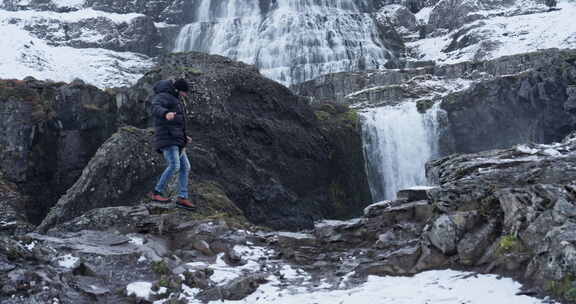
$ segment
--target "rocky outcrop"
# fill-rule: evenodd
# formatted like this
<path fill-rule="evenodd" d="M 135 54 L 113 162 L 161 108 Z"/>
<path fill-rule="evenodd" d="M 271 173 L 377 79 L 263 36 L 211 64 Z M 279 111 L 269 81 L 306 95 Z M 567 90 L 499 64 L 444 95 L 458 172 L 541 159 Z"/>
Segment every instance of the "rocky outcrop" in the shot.
<path fill-rule="evenodd" d="M 163 160 L 160 154 L 155 152 L 152 145 L 152 137 L 149 131 L 135 128 L 125 127 L 105 142 L 84 169 L 82 174 L 73 186 L 61 197 L 56 205 L 52 208 L 38 229 L 44 231 L 56 224 L 70 220 L 81 215 L 90 210 L 103 207 L 138 204 L 140 198 L 152 189 L 156 178 L 163 170 Z"/>
<path fill-rule="evenodd" d="M 400 70 L 375 71 L 368 73 L 341 73 L 328 75 L 292 88 L 297 92 L 319 103 L 331 101 L 352 105 L 357 108 L 395 104 L 401 102 L 418 102 L 425 109 L 430 103 L 439 102 L 447 115 L 439 139 L 440 155 L 475 152 L 529 142 L 548 143 L 560 140 L 576 127 L 574 113 L 575 59 L 576 51 L 551 49 L 532 53 L 504 57 L 494 60 Z"/>
<path fill-rule="evenodd" d="M 396 87 L 406 84 L 412 86 L 409 82 L 417 82 L 436 77 L 441 80 L 458 80 L 481 81 L 504 75 L 515 74 L 541 66 L 548 66 L 552 61 L 563 53 L 570 54 L 569 50 L 559 51 L 555 49 L 551 49 L 529 53 L 502 57 L 494 60 L 476 61 L 469 61 L 456 64 L 442 65 L 437 65 L 433 62 L 419 62 L 421 66 L 407 67 L 403 69 L 379 70 L 364 72 L 347 72 L 328 74 L 318 78 L 290 87 L 297 93 L 318 102 L 335 102 L 347 104 L 363 103 L 366 99 L 358 100 L 354 97 L 364 92 L 377 91 L 389 91 Z M 372 98 L 374 103 L 382 102 L 381 98 L 377 95 Z"/>
<path fill-rule="evenodd" d="M 573 235 L 568 232 L 574 224 L 572 222 L 574 170 L 572 168 L 575 148 L 574 139 L 570 137 L 562 143 L 550 145 L 525 145 L 506 150 L 498 150 L 469 155 L 456 155 L 430 163 L 430 177 L 439 181 L 441 187 L 430 192 L 431 200 L 446 214 L 466 213 L 471 219 L 463 222 L 475 223 L 470 228 L 450 239 L 457 245 L 452 253 L 463 263 L 474 265 L 484 265 L 488 271 L 514 271 L 526 280 L 535 280 L 539 286 L 547 288 L 553 292 L 568 296 L 569 287 L 562 289 L 559 283 L 574 277 L 571 260 Z"/>
<path fill-rule="evenodd" d="M 571 107 L 572 89 L 576 83 L 576 51 L 550 51 L 547 58 L 543 58 L 536 63 L 533 69 L 527 71 L 504 76 L 475 84 L 468 89 L 445 97 L 440 107 L 447 112 L 448 130 L 440 139 L 440 145 L 444 155 L 455 152 L 476 152 L 489 149 L 509 147 L 514 144 L 534 142 L 539 143 L 549 143 L 559 141 L 576 128 L 576 118 Z"/>
<path fill-rule="evenodd" d="M 217 260 L 237 266 L 243 265 L 248 257 L 233 247 L 254 244 L 257 240 L 256 236 L 238 228 L 250 228 L 244 220 L 229 224 L 221 220 L 195 220 L 188 211 L 176 211 L 163 205 L 148 204 L 131 207 L 114 207 L 94 210 L 70 222 L 54 227 L 48 235 L 32 233 L 17 237 L 0 237 L 0 301 L 11 304 L 36 302 L 43 303 L 56 301 L 60 303 L 91 303 L 95 302 L 122 303 L 157 300 L 190 296 L 183 288 L 195 288 L 208 292 L 220 287 L 227 298 L 245 297 L 252 284 L 248 277 L 238 273 L 234 284 L 210 278 L 218 267 Z M 266 277 L 271 273 L 263 270 L 258 275 Z M 212 292 L 210 299 L 221 299 Z"/>
<path fill-rule="evenodd" d="M 42 82 L 29 78 L 23 81 L 4 80 L 0 83 L 0 166 L 7 180 L 17 184 L 22 193 L 29 195 L 33 199 L 23 207 L 31 221 L 37 223 L 44 217 L 47 211 L 57 200 L 76 180 L 85 166 L 101 144 L 116 130 L 116 108 L 111 96 L 94 87 L 77 82 L 71 84 Z"/>

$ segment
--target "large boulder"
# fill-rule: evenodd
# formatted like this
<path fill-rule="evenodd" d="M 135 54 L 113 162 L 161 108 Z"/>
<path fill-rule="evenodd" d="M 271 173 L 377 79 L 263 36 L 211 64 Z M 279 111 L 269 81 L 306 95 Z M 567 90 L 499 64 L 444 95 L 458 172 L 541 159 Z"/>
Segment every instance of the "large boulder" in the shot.
<path fill-rule="evenodd" d="M 105 142 L 84 169 L 82 174 L 73 186 L 63 195 L 38 227 L 38 231 L 45 231 L 56 224 L 71 220 L 93 209 L 115 206 L 139 204 L 142 197 L 153 188 L 155 180 L 163 170 L 164 162 L 160 154 L 154 151 L 151 131 L 132 127 L 124 127 Z"/>
<path fill-rule="evenodd" d="M 283 86 L 260 75 L 255 67 L 232 61 L 227 58 L 196 53 L 184 53 L 161 57 L 158 68 L 149 73 L 132 89 L 136 92 L 148 92 L 147 96 L 140 93 L 139 99 L 151 96 L 151 87 L 158 80 L 170 77 L 187 77 L 192 89 L 189 105 L 190 114 L 188 128 L 194 143 L 189 150 L 192 166 L 192 179 L 215 181 L 224 189 L 229 198 L 240 207 L 251 221 L 276 228 L 297 229 L 311 226 L 315 219 L 346 214 L 353 215 L 366 204 L 369 191 L 365 178 L 353 182 L 348 178 L 344 178 L 353 167 L 356 172 L 363 172 L 363 157 L 359 148 L 350 156 L 335 152 L 340 144 L 321 129 L 321 125 L 304 98 L 295 95 Z M 352 141 L 360 141 L 354 114 L 351 118 Z"/>

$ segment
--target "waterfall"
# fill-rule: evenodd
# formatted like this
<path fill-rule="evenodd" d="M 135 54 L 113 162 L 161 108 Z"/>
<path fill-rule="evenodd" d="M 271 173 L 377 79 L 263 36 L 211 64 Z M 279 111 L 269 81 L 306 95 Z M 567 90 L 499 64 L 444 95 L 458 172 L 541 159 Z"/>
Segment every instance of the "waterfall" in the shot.
<path fill-rule="evenodd" d="M 424 114 L 419 113 L 415 102 L 406 102 L 393 106 L 386 106 L 367 110 L 362 115 L 364 119 L 362 129 L 367 171 L 372 195 L 375 201 L 395 198 L 398 190 L 421 185 L 427 185 L 425 174 L 425 163 L 438 155 L 438 122 L 439 104 L 436 104 Z"/>
<path fill-rule="evenodd" d="M 393 55 L 385 47 L 373 17 L 369 14 L 361 12 L 362 7 L 368 7 L 367 0 L 275 0 L 265 12 L 256 0 L 198 0 L 194 22 L 183 27 L 177 38 L 174 51 L 197 51 L 221 55 L 250 64 L 255 64 L 265 76 L 288 85 L 312 79 L 322 74 L 345 71 L 356 71 L 381 68 Z"/>

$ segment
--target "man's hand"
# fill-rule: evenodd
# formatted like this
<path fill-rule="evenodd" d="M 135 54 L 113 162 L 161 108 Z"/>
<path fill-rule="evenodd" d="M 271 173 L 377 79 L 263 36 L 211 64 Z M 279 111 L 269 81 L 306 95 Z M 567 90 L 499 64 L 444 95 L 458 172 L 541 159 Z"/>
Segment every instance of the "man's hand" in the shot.
<path fill-rule="evenodd" d="M 171 120 L 173 120 L 175 118 L 176 114 L 175 112 L 168 112 L 167 114 L 166 112 L 165 118 L 170 121 Z"/>
<path fill-rule="evenodd" d="M 189 136 L 187 136 L 187 143 L 191 143 L 192 142 L 192 138 Z"/>

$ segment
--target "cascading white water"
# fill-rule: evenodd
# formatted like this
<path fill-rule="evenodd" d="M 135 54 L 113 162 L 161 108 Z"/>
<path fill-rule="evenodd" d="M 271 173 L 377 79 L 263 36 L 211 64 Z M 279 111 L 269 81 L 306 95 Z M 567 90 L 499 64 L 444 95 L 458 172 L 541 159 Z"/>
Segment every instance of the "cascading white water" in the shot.
<path fill-rule="evenodd" d="M 395 198 L 398 190 L 416 186 L 427 185 L 425 174 L 425 163 L 438 155 L 438 122 L 439 104 L 435 105 L 424 114 L 419 113 L 415 102 L 407 102 L 394 106 L 388 106 L 370 109 L 361 114 L 364 118 L 362 128 L 367 171 L 373 198 L 376 201 Z"/>
<path fill-rule="evenodd" d="M 363 2 L 371 0 L 276 0 L 267 12 L 262 12 L 258 0 L 200 0 L 194 22 L 183 27 L 177 38 L 175 51 L 197 51 L 222 55 L 257 66 L 263 74 L 270 78 L 288 85 L 308 80 L 327 73 L 345 71 L 355 71 L 381 68 L 393 55 L 385 48 L 372 15 L 362 12 L 356 3 L 368 6 Z"/>

